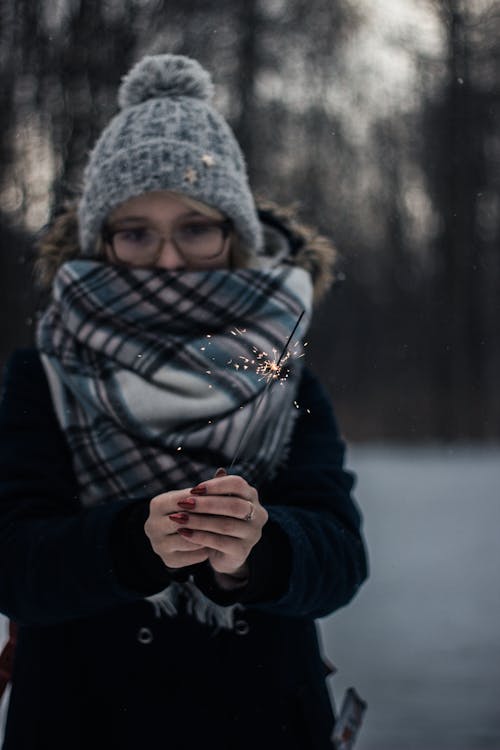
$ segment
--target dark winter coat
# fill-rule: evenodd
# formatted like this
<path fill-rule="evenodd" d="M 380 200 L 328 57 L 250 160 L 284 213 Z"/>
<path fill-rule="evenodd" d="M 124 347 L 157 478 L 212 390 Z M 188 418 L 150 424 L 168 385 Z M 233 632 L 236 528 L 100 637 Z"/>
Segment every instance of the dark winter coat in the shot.
<path fill-rule="evenodd" d="M 43 368 L 34 349 L 15 353 L 6 372 L 0 418 L 0 610 L 20 624 L 20 629 L 4 750 L 78 748 L 187 748 L 280 748 L 308 750 L 328 748 L 333 719 L 314 619 L 327 615 L 349 602 L 366 576 L 365 552 L 360 535 L 360 517 L 350 495 L 354 477 L 343 468 L 344 448 L 326 395 L 311 374 L 304 373 L 297 401 L 304 407 L 296 423 L 287 467 L 276 480 L 259 488 L 261 500 L 269 510 L 269 521 L 250 557 L 251 578 L 247 587 L 237 593 L 218 590 L 205 563 L 193 567 L 195 582 L 211 599 L 222 604 L 242 603 L 235 631 L 207 627 L 182 613 L 173 619 L 158 618 L 144 597 L 168 586 L 169 577 L 144 534 L 143 526 L 148 510 L 148 499 L 82 509 L 65 439 L 56 420 Z"/>

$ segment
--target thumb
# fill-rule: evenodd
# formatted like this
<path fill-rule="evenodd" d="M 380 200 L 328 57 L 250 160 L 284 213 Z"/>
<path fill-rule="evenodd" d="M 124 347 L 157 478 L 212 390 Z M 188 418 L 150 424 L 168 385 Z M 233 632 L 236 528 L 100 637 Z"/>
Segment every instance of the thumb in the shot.
<path fill-rule="evenodd" d="M 227 474 L 227 470 L 221 467 L 217 469 L 214 475 L 214 478 L 217 478 L 228 475 Z"/>

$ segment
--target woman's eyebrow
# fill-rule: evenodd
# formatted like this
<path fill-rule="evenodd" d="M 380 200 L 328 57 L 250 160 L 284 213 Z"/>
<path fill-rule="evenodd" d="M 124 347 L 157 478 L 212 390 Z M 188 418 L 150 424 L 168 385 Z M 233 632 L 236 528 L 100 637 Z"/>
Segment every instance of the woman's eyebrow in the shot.
<path fill-rule="evenodd" d="M 142 221 L 143 222 L 150 222 L 152 217 L 146 216 L 125 216 L 127 217 L 113 219 L 110 224 L 113 226 L 125 223 Z M 179 215 L 180 216 L 175 217 L 174 222 L 180 219 L 195 218 L 200 217 L 205 218 L 204 215 L 197 211 L 192 210 Z"/>

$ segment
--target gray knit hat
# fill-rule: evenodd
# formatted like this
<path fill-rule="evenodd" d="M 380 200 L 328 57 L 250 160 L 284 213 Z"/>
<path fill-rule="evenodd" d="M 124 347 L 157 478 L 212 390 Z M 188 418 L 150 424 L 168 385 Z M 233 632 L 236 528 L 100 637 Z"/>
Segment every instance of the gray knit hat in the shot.
<path fill-rule="evenodd" d="M 96 253 L 96 242 L 106 217 L 113 208 L 132 197 L 151 190 L 169 190 L 185 194 L 219 210 L 232 220 L 236 231 L 248 249 L 258 251 L 262 245 L 262 234 L 253 198 L 249 188 L 244 159 L 233 133 L 224 119 L 210 104 L 213 88 L 209 74 L 194 60 L 184 56 L 165 54 L 143 57 L 123 79 L 118 96 L 120 111 L 103 131 L 92 152 L 84 174 L 83 194 L 78 208 L 80 245 L 84 255 L 91 256 Z"/>

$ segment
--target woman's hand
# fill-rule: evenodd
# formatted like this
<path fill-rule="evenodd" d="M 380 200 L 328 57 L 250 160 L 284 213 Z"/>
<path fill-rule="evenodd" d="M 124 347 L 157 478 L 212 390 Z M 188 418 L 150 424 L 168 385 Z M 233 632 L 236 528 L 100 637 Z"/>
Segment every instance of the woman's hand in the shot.
<path fill-rule="evenodd" d="M 183 503 L 189 496 L 189 489 L 185 490 L 173 490 L 156 496 L 151 500 L 149 514 L 145 524 L 144 529 L 153 549 L 161 558 L 167 568 L 176 569 L 202 562 L 208 559 L 209 550 L 199 545 L 194 545 L 183 536 L 178 533 L 183 517 L 189 517 L 183 510 L 187 506 Z"/>
<path fill-rule="evenodd" d="M 156 496 L 150 503 L 150 514 L 145 525 L 145 530 L 154 550 L 169 568 L 178 568 L 208 560 L 216 573 L 243 578 L 246 571 L 246 560 L 251 550 L 261 537 L 263 527 L 268 519 L 268 513 L 260 504 L 257 491 L 240 476 L 224 475 L 206 481 L 191 490 L 175 490 Z M 217 578 L 222 583 L 224 579 Z"/>

